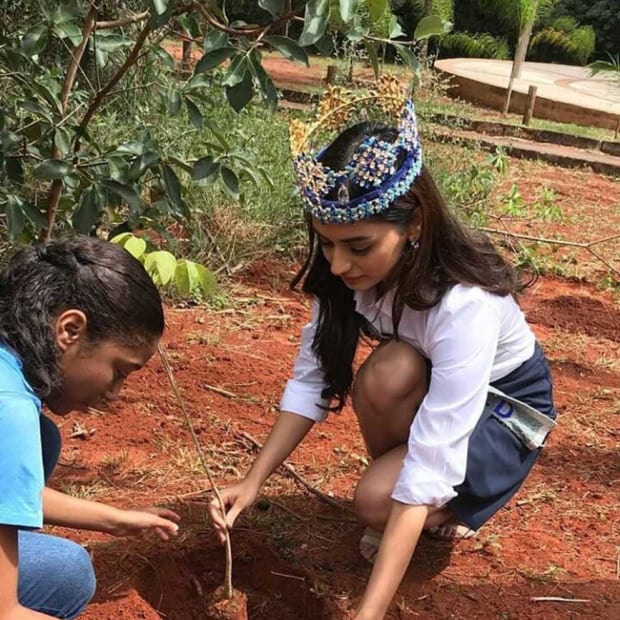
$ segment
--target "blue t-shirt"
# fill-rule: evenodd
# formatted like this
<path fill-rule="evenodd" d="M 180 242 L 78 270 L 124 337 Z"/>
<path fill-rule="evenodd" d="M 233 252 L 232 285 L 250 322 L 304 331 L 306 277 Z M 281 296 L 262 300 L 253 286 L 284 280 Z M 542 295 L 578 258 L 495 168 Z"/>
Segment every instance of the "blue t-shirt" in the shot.
<path fill-rule="evenodd" d="M 0 524 L 31 528 L 40 528 L 43 522 L 42 495 L 44 480 L 40 426 L 41 403 L 28 384 L 22 370 L 22 365 L 19 359 L 7 349 L 0 345 Z"/>

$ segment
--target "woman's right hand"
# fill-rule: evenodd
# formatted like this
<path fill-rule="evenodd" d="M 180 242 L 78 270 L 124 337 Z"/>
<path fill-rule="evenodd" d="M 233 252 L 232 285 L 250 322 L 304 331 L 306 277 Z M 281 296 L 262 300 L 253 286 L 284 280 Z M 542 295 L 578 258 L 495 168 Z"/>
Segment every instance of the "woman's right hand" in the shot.
<path fill-rule="evenodd" d="M 214 498 L 209 505 L 209 514 L 219 539 L 222 544 L 226 541 L 226 531 L 232 528 L 235 521 L 239 514 L 246 508 L 254 503 L 261 488 L 251 481 L 246 478 L 238 483 L 219 492 L 227 512 L 223 514 L 217 497 Z"/>

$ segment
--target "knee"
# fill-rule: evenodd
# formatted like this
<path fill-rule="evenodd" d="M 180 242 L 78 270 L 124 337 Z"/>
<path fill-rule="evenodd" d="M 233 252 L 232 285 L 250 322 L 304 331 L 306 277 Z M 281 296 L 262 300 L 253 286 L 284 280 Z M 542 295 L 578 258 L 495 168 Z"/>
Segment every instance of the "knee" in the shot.
<path fill-rule="evenodd" d="M 67 541 L 68 544 L 65 553 L 63 571 L 71 601 L 71 608 L 68 614 L 68 618 L 75 618 L 82 612 L 94 596 L 96 589 L 96 578 L 93 565 L 90 556 L 84 547 L 71 541 Z"/>
<path fill-rule="evenodd" d="M 360 521 L 369 526 L 380 529 L 384 527 L 389 511 L 390 493 L 385 491 L 379 484 L 373 484 L 367 477 L 362 477 L 355 490 L 353 500 L 353 507 L 356 515 Z"/>
<path fill-rule="evenodd" d="M 353 390 L 353 403 L 366 403 L 376 408 L 382 408 L 392 406 L 396 402 L 409 398 L 421 400 L 427 389 L 427 360 L 408 343 L 392 341 L 382 346 L 372 353 L 359 371 Z"/>

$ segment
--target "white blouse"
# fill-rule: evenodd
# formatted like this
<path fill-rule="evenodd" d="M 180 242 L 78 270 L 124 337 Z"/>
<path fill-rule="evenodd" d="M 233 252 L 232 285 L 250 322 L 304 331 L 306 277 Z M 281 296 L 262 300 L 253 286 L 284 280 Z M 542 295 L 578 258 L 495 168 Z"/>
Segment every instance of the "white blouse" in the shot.
<path fill-rule="evenodd" d="M 429 310 L 417 311 L 405 306 L 399 326 L 399 337 L 420 351 L 432 364 L 430 387 L 413 420 L 409 433 L 407 454 L 391 498 L 406 504 L 442 506 L 456 495 L 454 487 L 464 482 L 469 438 L 482 414 L 489 384 L 505 376 L 534 354 L 535 338 L 513 296 L 501 297 L 474 286 L 459 284 L 449 290 L 438 304 Z M 280 409 L 318 421 L 325 419 L 327 412 L 320 407 L 329 403 L 320 397 L 324 386 L 323 374 L 312 348 L 318 314 L 318 301 L 314 300 L 311 322 L 302 329 L 300 350 L 295 362 L 292 379 L 287 382 L 280 404 Z M 356 309 L 381 333 L 388 336 L 393 334 L 391 315 L 393 292 L 388 293 L 380 301 L 375 301 L 375 291 L 355 292 Z"/>

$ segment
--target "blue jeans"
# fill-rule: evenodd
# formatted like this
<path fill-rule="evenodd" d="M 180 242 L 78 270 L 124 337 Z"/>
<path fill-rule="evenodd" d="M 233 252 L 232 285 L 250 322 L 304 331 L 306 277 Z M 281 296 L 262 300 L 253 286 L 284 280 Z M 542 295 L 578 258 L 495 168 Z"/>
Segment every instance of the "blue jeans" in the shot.
<path fill-rule="evenodd" d="M 76 618 L 85 608 L 94 595 L 96 586 L 94 571 L 89 555 L 83 547 L 71 541 L 61 538 L 27 530 L 19 530 L 19 562 L 18 599 L 22 606 L 57 618 L 68 619 Z M 55 467 L 60 453 L 61 441 L 60 434 L 55 424 L 48 418 L 41 415 L 41 433 L 45 478 L 47 480 Z"/>

